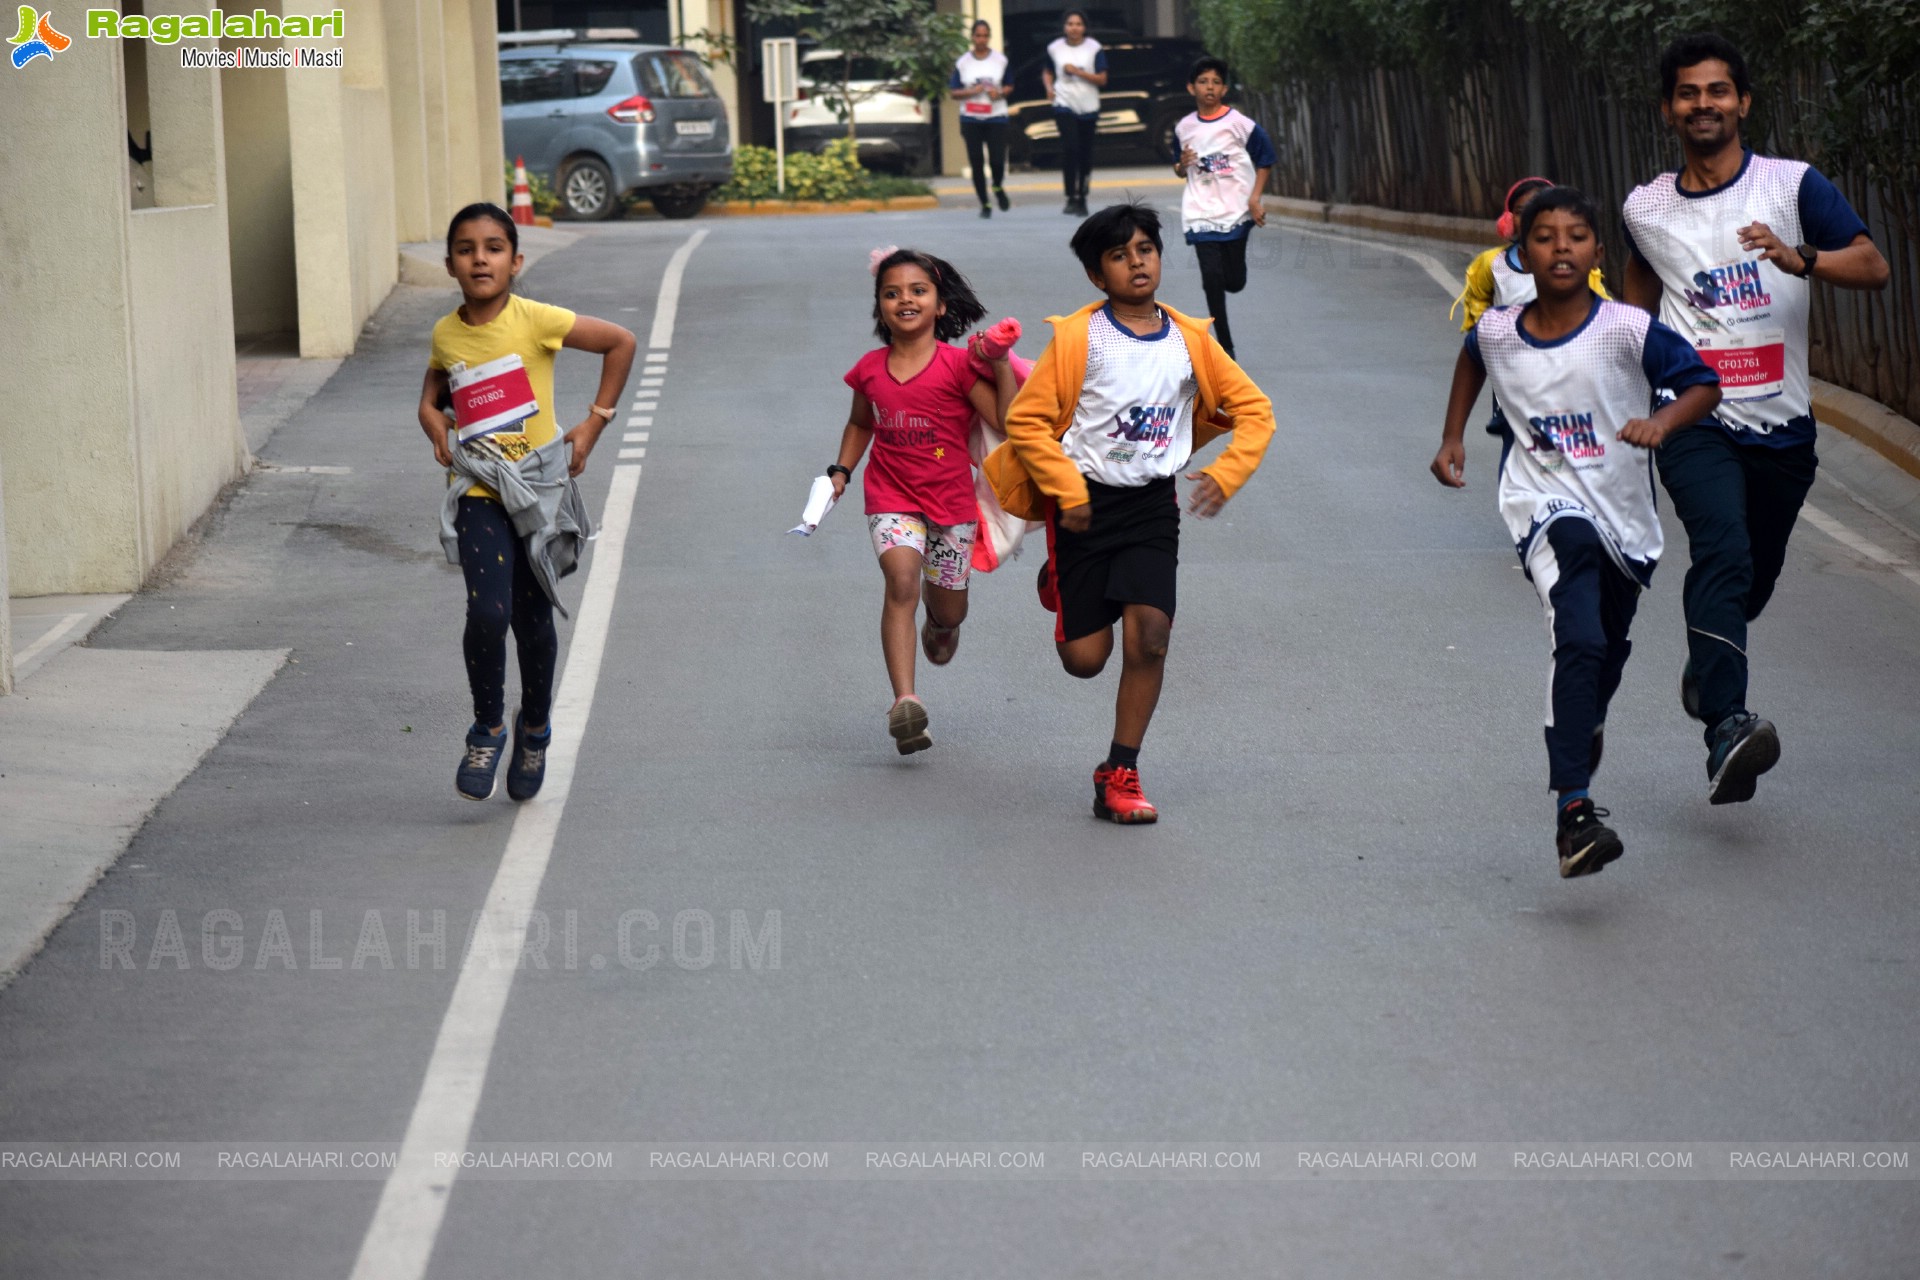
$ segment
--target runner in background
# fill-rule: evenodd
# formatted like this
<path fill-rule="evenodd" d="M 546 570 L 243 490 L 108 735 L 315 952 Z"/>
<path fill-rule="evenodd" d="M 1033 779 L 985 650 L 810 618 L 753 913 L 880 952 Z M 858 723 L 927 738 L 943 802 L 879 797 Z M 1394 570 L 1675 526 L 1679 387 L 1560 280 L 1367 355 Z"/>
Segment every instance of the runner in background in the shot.
<path fill-rule="evenodd" d="M 1688 534 L 1692 563 L 1683 585 L 1690 654 L 1680 683 L 1683 707 L 1705 725 L 1710 803 L 1722 804 L 1752 799 L 1758 776 L 1777 764 L 1781 746 L 1774 726 L 1748 710 L 1748 626 L 1764 610 L 1784 562 L 1786 544 L 1817 467 L 1808 362 L 1808 324 L 1813 280 L 1860 290 L 1884 288 L 1890 272 L 1861 219 L 1828 179 L 1804 162 L 1755 155 L 1742 141 L 1741 126 L 1752 106 L 1748 69 L 1738 48 L 1718 34 L 1695 34 L 1676 39 L 1661 57 L 1661 113 L 1680 141 L 1684 164 L 1633 190 L 1623 209 L 1629 247 L 1625 297 L 1686 337 L 1720 376 L 1724 399 L 1703 429 L 1677 432 L 1656 452 L 1661 476 Z"/>
<path fill-rule="evenodd" d="M 957 59 L 949 84 L 950 96 L 961 104 L 960 127 L 970 164 L 974 188 L 980 204 L 980 218 L 991 218 L 993 209 L 989 201 L 987 167 L 990 162 L 993 198 L 1003 212 L 1011 207 L 1004 185 L 1009 120 L 1006 99 L 1010 90 L 1007 80 L 1008 58 L 991 47 L 992 25 L 980 19 L 971 26 L 971 48 Z"/>

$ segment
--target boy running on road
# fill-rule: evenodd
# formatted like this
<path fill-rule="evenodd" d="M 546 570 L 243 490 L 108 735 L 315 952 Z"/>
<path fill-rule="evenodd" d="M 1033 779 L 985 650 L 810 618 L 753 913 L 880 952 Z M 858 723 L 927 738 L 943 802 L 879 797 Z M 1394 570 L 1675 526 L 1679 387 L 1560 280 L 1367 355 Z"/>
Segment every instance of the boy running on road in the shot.
<path fill-rule="evenodd" d="M 1180 155 L 1173 168 L 1187 183 L 1181 204 L 1185 238 L 1196 253 L 1206 302 L 1214 322 L 1216 337 L 1229 356 L 1236 355 L 1227 316 L 1226 295 L 1244 290 L 1247 279 L 1247 249 L 1252 227 L 1267 225 L 1262 196 L 1277 155 L 1263 127 L 1224 102 L 1228 89 L 1228 64 L 1208 55 L 1195 63 L 1187 86 L 1197 109 L 1180 120 L 1175 129 Z"/>
<path fill-rule="evenodd" d="M 1464 434 L 1467 418 L 1484 384 L 1490 380 L 1511 428 L 1500 463 L 1499 505 L 1527 573 L 1546 609 L 1553 647 L 1545 736 L 1556 803 L 1556 849 L 1563 878 L 1594 874 L 1623 853 L 1623 843 L 1591 801 L 1588 784 L 1603 755 L 1605 715 L 1631 649 L 1627 630 L 1663 547 L 1653 496 L 1650 448 L 1712 411 L 1719 400 L 1718 380 L 1686 341 L 1638 309 L 1598 298 L 1588 282 L 1601 254 L 1595 205 L 1580 192 L 1560 186 L 1540 193 L 1523 213 L 1519 250 L 1538 292 L 1532 303 L 1488 309 L 1470 331 L 1457 361 L 1440 450 L 1430 468 L 1441 484 L 1464 488 Z M 1655 387 L 1678 396 L 1649 416 Z"/>
<path fill-rule="evenodd" d="M 1065 317 L 1049 317 L 1055 334 L 1007 414 L 1007 442 L 984 460 L 983 469 L 1008 513 L 1047 522 L 1049 558 L 1040 575 L 1041 601 L 1058 614 L 1054 640 L 1065 671 L 1089 679 L 1102 672 L 1114 649 L 1113 623 L 1122 623 L 1123 662 L 1111 749 L 1094 774 L 1094 812 L 1117 823 L 1151 823 L 1158 811 L 1143 794 L 1138 768 L 1139 750 L 1159 697 L 1175 608 L 1180 514 L 1174 479 L 1196 448 L 1231 429 L 1234 440 L 1218 460 L 1193 474 L 1189 511 L 1204 518 L 1216 514 L 1256 470 L 1274 431 L 1271 404 L 1207 330 L 1207 321 L 1191 319 L 1155 301 L 1162 270 L 1160 220 L 1152 208 L 1127 203 L 1102 209 L 1082 223 L 1070 242 L 1091 283 L 1107 296 Z"/>

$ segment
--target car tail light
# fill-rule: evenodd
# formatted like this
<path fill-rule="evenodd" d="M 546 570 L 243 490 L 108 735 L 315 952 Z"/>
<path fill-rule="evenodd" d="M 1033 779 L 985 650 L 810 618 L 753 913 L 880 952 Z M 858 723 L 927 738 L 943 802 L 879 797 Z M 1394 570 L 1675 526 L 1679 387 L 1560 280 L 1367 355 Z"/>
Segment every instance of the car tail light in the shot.
<path fill-rule="evenodd" d="M 655 119 L 655 111 L 650 99 L 643 95 L 634 95 L 608 108 L 607 112 L 612 119 L 623 124 L 635 124 L 652 123 Z"/>

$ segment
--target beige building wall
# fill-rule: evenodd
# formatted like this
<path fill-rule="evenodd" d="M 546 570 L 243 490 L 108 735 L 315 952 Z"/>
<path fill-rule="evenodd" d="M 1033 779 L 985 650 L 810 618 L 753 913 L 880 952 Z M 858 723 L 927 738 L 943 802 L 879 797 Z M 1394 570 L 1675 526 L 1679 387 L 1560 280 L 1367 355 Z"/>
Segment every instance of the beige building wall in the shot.
<path fill-rule="evenodd" d="M 124 121 L 127 113 L 121 49 L 77 38 L 67 54 L 0 73 L 0 114 L 13 138 L 39 140 L 37 145 L 8 147 L 7 183 L 0 191 L 0 243 L 7 245 L 0 338 L 11 368 L 8 412 L 0 416 L 0 451 L 10 588 L 17 595 L 126 590 L 143 576 L 146 563 L 136 517 L 139 491 L 133 433 L 132 304 L 127 286 L 130 198 Z"/>
<path fill-rule="evenodd" d="M 435 238 L 458 203 L 505 197 L 491 0 L 351 0 L 342 70 L 199 70 L 180 67 L 181 46 L 80 39 L 60 55 L 0 74 L 0 114 L 12 136 L 35 142 L 10 149 L 0 208 L 1 345 L 11 367 L 8 412 L 0 417 L 0 693 L 11 677 L 5 595 L 136 591 L 161 557 L 249 463 L 236 402 L 234 337 L 299 328 L 304 355 L 344 356 L 397 279 L 399 234 Z M 126 133 L 152 134 L 151 181 L 135 209 Z M 147 14 L 205 12 L 200 0 L 147 0 Z"/>

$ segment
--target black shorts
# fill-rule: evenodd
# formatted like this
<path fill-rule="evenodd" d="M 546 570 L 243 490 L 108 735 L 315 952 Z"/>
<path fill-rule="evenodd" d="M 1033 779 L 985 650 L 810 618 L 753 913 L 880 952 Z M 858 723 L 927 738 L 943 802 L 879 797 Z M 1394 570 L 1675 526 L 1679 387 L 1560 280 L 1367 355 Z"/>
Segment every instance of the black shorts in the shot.
<path fill-rule="evenodd" d="M 1049 519 L 1046 532 L 1060 602 L 1055 639 L 1063 643 L 1109 628 L 1121 617 L 1126 604 L 1143 604 L 1159 609 L 1171 619 L 1175 613 L 1180 515 L 1174 478 L 1165 477 L 1137 487 L 1114 487 L 1088 479 L 1092 521 L 1087 532 L 1077 534 L 1059 527 L 1057 510 Z"/>

